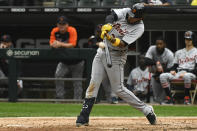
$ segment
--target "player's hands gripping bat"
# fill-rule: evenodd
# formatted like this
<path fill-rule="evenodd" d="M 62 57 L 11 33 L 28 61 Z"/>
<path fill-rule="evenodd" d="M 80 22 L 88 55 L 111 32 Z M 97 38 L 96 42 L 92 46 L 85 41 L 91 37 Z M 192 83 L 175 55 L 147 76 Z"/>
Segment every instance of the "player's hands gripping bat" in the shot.
<path fill-rule="evenodd" d="M 102 26 L 101 31 L 101 36 L 100 34 L 101 39 L 103 39 L 104 44 L 105 42 L 105 49 L 106 59 L 107 65 L 110 69 L 112 66 L 111 56 L 110 55 L 108 46 L 107 41 L 106 39 L 110 39 L 108 38 L 108 34 L 107 34 L 112 28 L 112 26 L 110 24 L 106 24 Z"/>

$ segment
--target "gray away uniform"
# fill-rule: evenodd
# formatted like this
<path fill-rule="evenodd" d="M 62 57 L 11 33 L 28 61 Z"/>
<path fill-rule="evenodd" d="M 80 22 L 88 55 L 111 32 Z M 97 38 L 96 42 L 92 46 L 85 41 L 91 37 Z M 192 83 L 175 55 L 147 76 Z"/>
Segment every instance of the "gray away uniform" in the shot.
<path fill-rule="evenodd" d="M 172 75 L 171 73 L 162 73 L 160 76 L 160 80 L 163 88 L 171 87 L 170 86 L 170 85 L 169 81 L 173 79 L 178 79 L 180 75 L 181 74 L 185 72 L 187 73 L 183 75 L 185 76 L 183 77 L 185 88 L 190 88 L 191 86 L 191 80 L 196 79 L 196 75 L 192 73 L 185 71 L 188 70 L 194 70 L 195 66 L 195 65 L 197 62 L 197 48 L 193 47 L 195 48 L 190 49 L 192 50 L 187 51 L 186 48 L 179 50 L 175 53 L 175 55 L 174 64 L 178 64 L 178 69 L 177 67 L 178 73 L 177 71 L 176 75 Z"/>
<path fill-rule="evenodd" d="M 154 46 L 150 46 L 145 56 L 155 61 L 155 62 L 158 61 L 164 66 L 167 68 L 171 68 L 173 66 L 174 56 L 173 52 L 167 48 L 166 47 L 164 51 L 161 55 L 157 53 L 155 44 Z M 165 98 L 166 95 L 164 90 L 163 89 L 161 85 L 158 81 L 157 82 L 153 76 L 151 79 L 151 85 L 153 90 L 154 98 L 157 102 L 162 102 Z"/>
<path fill-rule="evenodd" d="M 109 78 L 112 90 L 114 92 L 122 99 L 128 103 L 135 108 L 141 111 L 146 115 L 151 112 L 151 108 L 143 102 L 138 99 L 134 94 L 125 87 L 123 83 L 124 79 L 124 64 L 126 63 L 127 55 L 126 57 L 128 47 L 122 48 L 112 46 L 110 42 L 108 41 L 104 44 L 108 44 L 111 57 L 112 61 L 112 67 L 110 68 L 107 67 L 106 59 L 105 50 L 100 48 L 98 49 L 94 59 L 93 61 L 91 79 L 89 86 L 86 91 L 86 98 L 91 98 L 96 97 L 104 74 L 107 74 L 108 78 Z M 118 17 L 118 20 L 113 23 L 112 24 L 113 28 L 112 29 L 109 33 L 111 36 L 112 34 L 116 37 L 120 39 L 129 44 L 131 44 L 137 40 L 143 34 L 144 30 L 144 26 L 143 21 L 138 22 L 140 23 L 134 24 L 128 24 L 125 17 L 126 17 L 126 13 L 132 9 L 129 8 L 126 8 L 122 9 L 118 9 L 114 10 Z"/>
<path fill-rule="evenodd" d="M 131 72 L 127 81 L 127 84 L 130 85 L 134 86 L 134 91 L 137 95 L 138 92 L 145 94 L 149 93 L 148 92 L 148 88 L 150 87 L 147 87 L 151 84 L 149 84 L 151 79 L 152 74 L 149 71 L 147 67 L 145 70 L 141 70 L 140 67 L 135 67 L 137 68 L 134 68 Z"/>

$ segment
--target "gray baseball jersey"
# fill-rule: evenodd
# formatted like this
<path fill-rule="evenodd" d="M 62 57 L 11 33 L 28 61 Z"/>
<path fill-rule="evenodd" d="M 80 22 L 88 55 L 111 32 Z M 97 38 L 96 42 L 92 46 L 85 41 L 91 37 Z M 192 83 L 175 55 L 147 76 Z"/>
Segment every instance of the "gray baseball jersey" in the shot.
<path fill-rule="evenodd" d="M 184 48 L 180 50 L 178 50 L 175 54 L 175 56 L 174 63 L 178 64 L 177 70 L 178 68 L 178 73 L 175 74 L 177 75 L 173 75 L 170 73 L 164 73 L 160 75 L 160 80 L 163 88 L 171 87 L 170 86 L 169 80 L 176 79 L 178 79 L 179 78 L 181 74 L 185 73 L 183 78 L 184 80 L 185 86 L 186 88 L 190 88 L 191 86 L 191 80 L 196 79 L 196 75 L 194 74 L 180 69 L 186 69 L 193 70 L 195 66 L 195 65 L 197 62 L 197 48 L 193 47 L 195 48 L 190 49 L 192 50 L 187 51 L 186 48 Z"/>
<path fill-rule="evenodd" d="M 126 15 L 128 11 L 132 11 L 131 10 L 130 8 L 124 8 L 122 9 L 116 9 L 113 11 L 117 14 L 118 18 L 118 21 L 116 21 L 113 23 L 112 24 L 113 28 L 112 29 L 109 33 L 111 35 L 115 36 L 115 37 L 120 39 L 127 43 L 127 44 L 131 44 L 137 40 L 142 35 L 144 31 L 144 26 L 143 21 L 141 21 L 137 24 L 128 24 L 126 20 Z M 129 47 L 126 46 L 125 48 L 121 48 L 117 47 L 111 45 L 111 43 L 108 43 L 109 48 L 116 50 L 125 50 Z"/>
<path fill-rule="evenodd" d="M 179 65 L 177 69 L 179 70 L 180 69 L 186 69 L 193 70 L 195 66 L 195 65 L 197 62 L 197 48 L 194 48 L 188 51 L 187 52 L 186 48 L 182 48 L 184 49 L 178 50 L 175 54 L 174 64 L 175 63 L 177 63 Z"/>
<path fill-rule="evenodd" d="M 149 85 L 152 75 L 149 71 L 147 67 L 145 70 L 141 70 L 140 67 L 135 67 L 137 68 L 134 68 L 131 72 L 127 81 L 128 86 L 129 85 L 133 85 L 134 87 L 134 91 L 140 92 L 144 92 L 147 93 L 147 88 Z"/>
<path fill-rule="evenodd" d="M 155 61 L 159 61 L 165 69 L 166 68 L 171 68 L 173 66 L 174 56 L 173 52 L 171 51 L 167 48 L 166 47 L 164 51 L 161 55 L 157 53 L 156 48 L 156 46 L 154 45 L 152 46 L 150 46 L 145 56 Z M 166 95 L 165 92 L 162 87 L 160 83 L 153 77 L 151 79 L 151 85 L 153 92 L 155 101 L 159 102 L 159 103 L 163 101 L 164 100 Z"/>
<path fill-rule="evenodd" d="M 128 103 L 135 108 L 141 111 L 146 115 L 151 111 L 150 106 L 146 105 L 145 103 L 141 101 L 130 91 L 124 86 L 124 65 L 126 62 L 127 55 L 126 55 L 128 47 L 122 48 L 112 46 L 110 42 L 108 40 L 108 42 L 104 44 L 108 44 L 112 62 L 113 67 L 109 68 L 107 67 L 105 49 L 101 49 L 101 48 L 98 49 L 92 64 L 92 71 L 90 83 L 86 91 L 86 98 L 98 97 L 97 96 L 97 94 L 104 75 L 105 74 L 107 74 L 108 78 L 109 78 L 112 90 L 114 92 L 122 99 Z M 126 19 L 126 15 L 127 11 L 130 11 L 127 9 L 120 9 L 116 10 L 114 10 L 117 14 L 118 16 L 118 20 L 112 24 L 113 27 L 109 34 L 119 38 L 129 44 L 133 43 L 135 41 L 143 34 L 144 30 L 144 25 L 142 21 L 139 22 L 135 24 L 128 24 Z"/>
<path fill-rule="evenodd" d="M 167 48 L 165 48 L 164 52 L 160 55 L 158 54 L 156 50 L 156 46 L 154 45 L 155 46 L 150 46 L 145 56 L 155 61 L 159 61 L 163 66 L 164 64 L 167 68 L 171 68 L 172 67 L 174 63 L 173 64 L 174 59 L 174 55 L 172 51 Z"/>

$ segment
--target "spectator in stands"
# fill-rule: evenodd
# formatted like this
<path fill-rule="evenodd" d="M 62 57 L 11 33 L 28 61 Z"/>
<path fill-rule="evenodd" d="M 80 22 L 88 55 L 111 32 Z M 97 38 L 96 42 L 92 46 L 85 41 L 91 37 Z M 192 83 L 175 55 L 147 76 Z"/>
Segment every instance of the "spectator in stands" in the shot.
<path fill-rule="evenodd" d="M 195 42 L 196 44 L 196 35 L 191 31 L 186 31 L 184 35 L 185 41 L 185 48 L 179 50 L 175 52 L 174 66 L 171 68 L 170 73 L 162 73 L 160 76 L 160 78 L 161 84 L 165 91 L 167 96 L 166 99 L 166 101 L 162 104 L 172 104 L 174 103 L 170 90 L 170 80 L 175 79 L 183 79 L 184 81 L 184 87 L 185 92 L 184 99 L 184 104 L 189 105 L 187 104 L 191 104 L 190 95 L 189 96 L 189 91 L 191 87 L 191 81 L 195 79 L 196 79 L 197 67 L 197 49 L 194 45 Z"/>
<path fill-rule="evenodd" d="M 2 36 L 0 42 L 0 49 L 11 48 L 13 48 L 13 45 L 10 35 L 6 34 Z M 1 57 L 0 62 L 0 78 L 3 78 L 8 77 L 8 72 L 9 74 L 8 69 L 8 64 L 9 64 L 7 59 L 2 59 Z M 19 94 L 22 90 L 23 86 L 23 81 L 21 80 L 17 80 L 18 92 Z M 0 80 L 0 83 L 3 85 L 8 85 L 8 80 Z"/>
<path fill-rule="evenodd" d="M 153 90 L 154 100 L 159 103 L 160 103 L 164 100 L 166 95 L 162 87 L 161 86 L 159 78 L 160 74 L 164 72 L 168 72 L 169 70 L 173 65 L 174 55 L 172 51 L 167 48 L 166 49 L 166 45 L 165 38 L 164 38 L 161 36 L 159 36 L 156 40 L 156 45 L 150 46 L 145 56 L 153 60 L 154 65 L 150 67 L 150 71 L 154 74 L 153 75 L 151 79 L 151 85 Z"/>
<path fill-rule="evenodd" d="M 154 5 L 165 6 L 172 5 L 172 1 L 170 0 L 141 0 L 142 4 L 143 2 L 145 6 L 156 6 Z"/>
<path fill-rule="evenodd" d="M 93 48 L 97 49 L 98 47 L 100 48 L 104 48 L 102 41 L 102 39 L 100 37 L 102 24 L 101 24 L 97 25 L 97 26 L 95 30 L 95 35 L 91 36 L 88 40 L 88 45 L 86 45 L 83 47 L 89 48 Z M 102 83 L 101 83 L 104 89 L 106 98 L 108 102 L 112 103 L 113 104 L 117 104 L 118 102 L 118 97 L 115 93 L 111 91 L 111 88 L 109 80 L 107 76 L 104 76 Z M 99 99 L 97 95 L 97 98 L 96 102 L 100 101 L 98 99 Z"/>
<path fill-rule="evenodd" d="M 144 55 L 140 55 L 139 58 L 139 66 L 135 68 L 131 71 L 127 81 L 128 89 L 132 91 L 135 95 L 139 97 L 139 99 L 143 101 L 146 100 L 146 102 L 150 102 L 150 83 L 152 74 L 149 72 L 148 68 L 145 64 L 145 59 Z"/>
<path fill-rule="evenodd" d="M 51 32 L 50 41 L 50 46 L 53 48 L 75 48 L 77 45 L 77 32 L 75 28 L 69 25 L 68 20 L 65 16 L 59 16 L 57 22 L 57 27 L 53 28 Z M 69 74 L 67 73 L 71 72 L 73 78 L 82 78 L 83 74 L 84 66 L 84 61 L 82 60 L 70 60 L 66 59 L 68 60 L 63 60 L 59 62 L 56 69 L 55 76 L 57 78 L 61 78 Z M 82 99 L 82 94 L 83 90 L 82 85 L 82 81 L 75 81 L 73 82 L 74 92 L 74 99 Z M 64 89 L 64 81 L 56 81 L 56 98 L 59 99 L 64 99 L 65 90 Z"/>

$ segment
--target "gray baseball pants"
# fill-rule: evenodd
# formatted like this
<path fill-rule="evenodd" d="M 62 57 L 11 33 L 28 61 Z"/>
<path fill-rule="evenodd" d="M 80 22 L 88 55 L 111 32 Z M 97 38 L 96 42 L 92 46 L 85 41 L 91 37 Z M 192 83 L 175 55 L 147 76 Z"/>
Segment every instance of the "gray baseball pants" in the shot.
<path fill-rule="evenodd" d="M 77 64 L 69 65 L 67 65 L 61 62 L 59 62 L 56 69 L 55 76 L 57 78 L 62 78 L 70 72 L 71 72 L 73 78 L 81 78 L 83 77 L 84 63 L 86 62 L 82 61 Z M 74 99 L 82 99 L 83 88 L 82 87 L 82 81 L 73 81 L 74 93 Z M 63 100 L 65 92 L 64 85 L 64 81 L 57 81 L 55 82 L 56 86 L 56 97 L 58 98 L 62 98 Z"/>
<path fill-rule="evenodd" d="M 187 71 L 181 71 L 179 72 L 175 74 L 177 75 L 173 75 L 170 73 L 162 73 L 160 76 L 160 81 L 163 88 L 165 88 L 170 87 L 170 80 L 177 79 L 179 78 L 180 74 L 184 73 L 185 72 Z M 184 84 L 185 88 L 191 88 L 191 80 L 192 80 L 196 79 L 196 76 L 192 73 L 188 73 L 188 72 L 184 75 L 183 80 L 184 80 Z"/>
<path fill-rule="evenodd" d="M 165 99 L 166 95 L 164 89 L 162 88 L 161 83 L 157 82 L 153 76 L 151 79 L 151 84 L 153 92 L 154 98 L 156 101 L 156 102 L 160 102 L 159 103 L 163 101 Z"/>
<path fill-rule="evenodd" d="M 125 87 L 123 83 L 124 79 L 124 65 L 126 62 L 126 52 L 116 51 L 110 51 L 110 53 L 112 61 L 112 67 L 110 68 L 107 67 L 105 51 L 106 50 L 98 48 L 97 53 L 93 61 L 91 78 L 90 83 L 86 91 L 86 98 L 98 97 L 97 96 L 97 94 L 101 83 L 105 74 L 106 73 L 110 81 L 111 87 L 113 92 L 114 92 L 122 99 L 135 108 L 141 111 L 146 115 L 148 115 L 149 112 L 150 114 L 150 107 L 145 104 L 145 103 L 141 101 L 130 91 Z"/>

